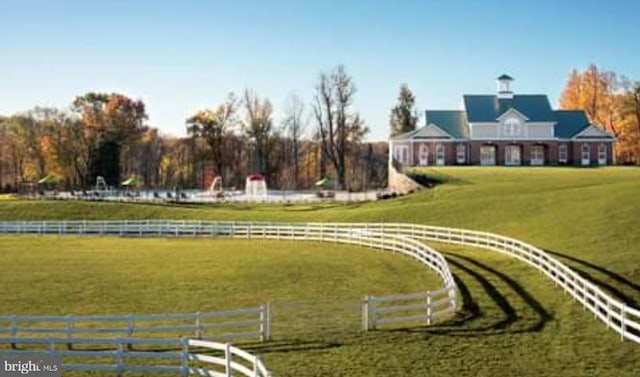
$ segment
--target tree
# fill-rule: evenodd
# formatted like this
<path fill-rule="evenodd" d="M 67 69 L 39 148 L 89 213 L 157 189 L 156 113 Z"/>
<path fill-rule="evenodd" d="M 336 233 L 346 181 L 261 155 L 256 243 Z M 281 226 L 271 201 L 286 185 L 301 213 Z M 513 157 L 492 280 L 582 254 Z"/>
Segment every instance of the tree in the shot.
<path fill-rule="evenodd" d="M 268 160 L 268 151 L 267 144 L 272 128 L 272 114 L 273 110 L 270 101 L 266 98 L 261 100 L 258 95 L 247 89 L 244 93 L 244 104 L 246 111 L 246 119 L 243 123 L 243 129 L 248 139 L 254 143 L 254 156 L 250 165 L 253 172 L 267 173 Z"/>
<path fill-rule="evenodd" d="M 285 115 L 283 125 L 285 141 L 288 145 L 284 148 L 285 158 L 284 158 L 287 165 L 293 164 L 293 178 L 294 186 L 298 187 L 300 180 L 300 140 L 306 129 L 306 125 L 303 119 L 304 109 L 304 105 L 301 99 L 296 95 L 291 95 L 288 99 L 285 108 Z"/>
<path fill-rule="evenodd" d="M 400 86 L 400 91 L 398 97 L 398 104 L 391 110 L 390 121 L 391 137 L 401 134 L 415 130 L 418 120 L 417 112 L 414 108 L 415 104 L 415 98 L 406 83 Z"/>
<path fill-rule="evenodd" d="M 346 189 L 346 157 L 361 140 L 368 131 L 359 115 L 352 110 L 353 100 L 356 90 L 351 77 L 345 71 L 344 66 L 338 65 L 331 74 L 321 73 L 316 88 L 316 94 L 313 109 L 321 144 L 323 158 L 327 158 L 335 170 L 338 187 L 342 189 Z"/>
<path fill-rule="evenodd" d="M 229 161 L 225 140 L 236 120 L 237 101 L 234 94 L 230 93 L 224 103 L 219 105 L 215 110 L 206 109 L 199 111 L 186 120 L 188 125 L 187 132 L 194 138 L 202 138 L 210 148 L 214 165 L 216 170 L 216 174 L 222 176 L 224 181 L 225 174 L 224 167 Z"/>
<path fill-rule="evenodd" d="M 583 72 L 574 69 L 571 73 L 560 99 L 560 109 L 571 109 L 584 110 L 590 122 L 595 125 L 603 127 L 607 131 L 612 133 L 617 139 L 615 154 L 618 161 L 640 163 L 640 146 L 638 140 L 638 118 L 634 111 L 634 91 L 629 82 L 624 78 L 619 77 L 615 72 L 603 70 L 592 64 Z"/>
<path fill-rule="evenodd" d="M 76 98 L 72 107 L 81 115 L 84 127 L 84 133 L 89 147 L 86 182 L 95 182 L 97 176 L 102 176 L 110 184 L 118 185 L 121 179 L 121 167 L 126 164 L 127 154 L 121 153 L 132 143 L 136 141 L 145 130 L 144 122 L 147 118 L 144 102 L 140 100 L 133 100 L 124 95 L 116 93 L 109 94 L 90 92 Z M 120 160 L 124 155 L 125 161 Z"/>

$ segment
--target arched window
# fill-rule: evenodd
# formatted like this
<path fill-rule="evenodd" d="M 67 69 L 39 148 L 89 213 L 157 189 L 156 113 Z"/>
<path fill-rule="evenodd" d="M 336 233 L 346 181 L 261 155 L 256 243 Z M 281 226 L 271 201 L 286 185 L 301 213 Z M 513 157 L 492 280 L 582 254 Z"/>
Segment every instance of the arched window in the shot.
<path fill-rule="evenodd" d="M 439 143 L 436 147 L 436 165 L 440 165 L 440 166 L 445 164 L 445 158 L 444 145 L 440 144 Z"/>

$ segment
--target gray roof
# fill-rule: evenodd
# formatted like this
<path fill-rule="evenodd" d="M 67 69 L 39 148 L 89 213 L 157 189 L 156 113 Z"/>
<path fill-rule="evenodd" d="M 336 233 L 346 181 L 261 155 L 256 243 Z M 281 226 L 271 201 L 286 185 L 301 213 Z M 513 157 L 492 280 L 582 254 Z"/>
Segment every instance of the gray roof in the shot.
<path fill-rule="evenodd" d="M 594 126 L 589 121 L 584 110 L 558 110 L 554 112 L 557 122 L 555 126 L 555 136 L 562 139 L 568 139 L 575 136 L 590 126 Z M 613 135 L 609 135 L 608 138 L 614 139 Z"/>
<path fill-rule="evenodd" d="M 467 124 L 465 111 L 447 110 L 429 110 L 425 112 L 426 118 L 426 124 L 434 124 L 455 138 L 460 139 L 469 137 L 469 129 Z"/>
<path fill-rule="evenodd" d="M 514 95 L 512 99 L 506 98 L 499 98 L 495 95 L 464 95 L 464 102 L 467 113 L 467 119 L 469 123 L 480 122 L 493 122 L 508 110 L 513 108 L 527 117 L 529 122 L 555 122 L 555 118 L 547 97 L 546 95 Z"/>
<path fill-rule="evenodd" d="M 511 81 L 515 80 L 510 76 L 506 74 L 503 74 L 496 79 L 498 80 L 513 80 Z"/>

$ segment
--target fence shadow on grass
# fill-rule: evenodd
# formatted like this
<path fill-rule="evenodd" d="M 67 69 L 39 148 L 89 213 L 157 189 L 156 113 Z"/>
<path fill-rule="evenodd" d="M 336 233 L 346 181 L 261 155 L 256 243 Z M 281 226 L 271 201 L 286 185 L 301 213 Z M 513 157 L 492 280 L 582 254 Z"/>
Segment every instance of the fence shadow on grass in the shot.
<path fill-rule="evenodd" d="M 462 273 L 477 281 L 483 290 L 502 312 L 503 317 L 497 321 L 485 325 L 481 324 L 474 326 L 471 322 L 486 317 L 477 301 L 473 297 L 469 288 L 463 281 L 458 273 L 453 273 L 463 302 L 461 312 L 455 318 L 435 325 L 393 330 L 389 331 L 412 332 L 421 332 L 432 335 L 474 337 L 479 336 L 533 332 L 539 332 L 543 330 L 547 322 L 553 319 L 552 315 L 528 292 L 517 282 L 505 274 L 496 270 L 469 257 L 451 253 L 443 253 L 454 270 L 458 270 Z M 514 326 L 524 321 L 507 297 L 493 284 L 485 277 L 489 274 L 495 276 L 512 291 L 535 313 L 537 318 L 531 323 L 525 323 L 525 326 Z"/>
<path fill-rule="evenodd" d="M 600 278 L 594 277 L 592 273 L 587 272 L 588 269 L 604 275 L 622 286 L 632 289 L 636 291 L 640 291 L 640 284 L 635 283 L 620 275 L 601 266 L 599 266 L 572 256 L 551 250 L 545 249 L 544 251 L 549 254 L 569 262 L 568 265 L 581 276 L 586 279 L 605 289 L 618 298 L 631 306 L 638 307 L 638 300 L 626 294 L 616 287 L 610 282 L 605 281 Z"/>

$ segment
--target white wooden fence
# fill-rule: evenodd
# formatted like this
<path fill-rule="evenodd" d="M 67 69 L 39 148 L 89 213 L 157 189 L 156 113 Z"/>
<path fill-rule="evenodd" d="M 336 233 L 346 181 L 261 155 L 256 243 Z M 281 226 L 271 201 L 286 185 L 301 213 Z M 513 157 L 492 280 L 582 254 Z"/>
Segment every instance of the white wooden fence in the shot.
<path fill-rule="evenodd" d="M 76 316 L 0 316 L 0 344 L 10 344 L 14 348 L 20 344 L 30 344 L 45 343 L 66 344 L 70 349 L 73 344 L 81 343 L 86 339 L 95 339 L 121 337 L 118 339 L 138 338 L 166 338 L 175 339 L 190 333 L 197 339 L 233 340 L 258 338 L 262 341 L 269 340 L 271 332 L 271 318 L 268 304 L 260 307 L 214 312 L 205 312 L 172 314 L 130 315 L 120 316 L 110 315 Z"/>
<path fill-rule="evenodd" d="M 518 240 L 486 232 L 412 224 L 314 223 L 227 222 L 150 220 L 146 221 L 64 221 L 42 222 L 0 222 L 0 233 L 18 233 L 99 234 L 134 235 L 144 236 L 167 235 L 219 236 L 327 241 L 347 243 L 399 252 L 410 256 L 438 272 L 444 283 L 444 288 L 456 288 L 448 266 L 445 271 L 437 262 L 442 256 L 425 247 L 419 239 L 472 246 L 500 252 L 519 259 L 541 271 L 612 329 L 620 334 L 621 338 L 640 343 L 640 310 L 628 306 L 620 300 L 612 296 L 565 265 L 538 248 Z M 454 289 L 451 299 L 454 306 L 456 294 Z"/>
<path fill-rule="evenodd" d="M 136 236 L 148 237 L 153 236 L 222 236 L 248 238 L 286 239 L 351 244 L 400 253 L 415 259 L 436 272 L 443 281 L 443 288 L 436 291 L 446 293 L 446 301 L 447 307 L 445 311 L 439 310 L 431 314 L 427 313 L 432 307 L 425 307 L 424 320 L 428 323 L 435 317 L 454 312 L 457 304 L 457 287 L 445 258 L 438 252 L 416 239 L 399 233 L 387 233 L 376 224 L 308 223 L 235 222 L 187 221 L 155 220 L 143 220 L 141 221 L 53 221 L 31 222 L 0 222 L 0 233 L 41 234 L 74 234 Z M 376 309 L 376 301 L 370 301 L 365 309 L 363 328 L 372 329 L 376 327 L 378 315 L 383 313 Z M 391 323 L 394 317 L 398 317 L 389 310 L 381 321 Z M 403 322 L 404 315 L 400 315 L 397 322 Z M 415 322 L 414 314 L 411 322 Z"/>
<path fill-rule="evenodd" d="M 193 375 L 219 377 L 228 377 L 240 375 L 250 377 L 270 377 L 271 375 L 260 358 L 230 344 L 184 338 L 166 339 L 116 338 L 109 339 L 101 338 L 88 338 L 77 342 L 83 344 L 96 344 L 113 346 L 115 350 L 56 350 L 53 342 L 47 350 L 1 350 L 0 354 L 7 355 L 33 356 L 37 357 L 46 356 L 59 357 L 63 359 L 62 369 L 72 371 L 98 371 L 114 373 L 120 376 L 127 372 L 156 373 L 168 373 L 185 376 Z M 171 347 L 174 351 L 148 349 L 157 346 Z M 125 347 L 130 345 L 143 346 L 145 350 L 132 350 Z M 65 362 L 67 358 L 71 360 L 83 360 L 82 365 L 73 361 Z M 104 364 L 107 359 L 112 359 L 114 364 Z"/>
<path fill-rule="evenodd" d="M 363 330 L 374 330 L 385 324 L 403 324 L 404 326 L 414 323 L 418 323 L 430 325 L 436 320 L 442 318 L 455 312 L 455 304 L 451 297 L 455 292 L 450 288 L 443 288 L 438 290 L 418 293 L 390 295 L 386 296 L 369 296 L 365 297 L 363 307 Z"/>

